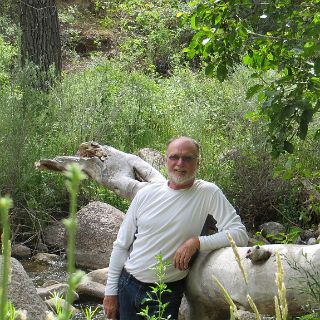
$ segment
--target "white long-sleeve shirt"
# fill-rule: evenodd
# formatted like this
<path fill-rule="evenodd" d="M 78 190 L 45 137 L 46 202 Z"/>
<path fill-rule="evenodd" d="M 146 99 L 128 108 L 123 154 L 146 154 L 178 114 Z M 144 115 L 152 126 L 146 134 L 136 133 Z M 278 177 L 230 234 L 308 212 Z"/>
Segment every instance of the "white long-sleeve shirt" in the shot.
<path fill-rule="evenodd" d="M 247 246 L 248 237 L 245 228 L 235 210 L 218 187 L 212 183 L 197 179 L 190 188 L 177 190 L 170 188 L 167 182 L 153 183 L 141 189 L 137 194 L 130 205 L 113 246 L 109 267 L 107 283 L 105 293 L 107 295 L 117 295 L 119 277 L 123 267 L 138 280 L 148 283 L 154 283 L 157 279 L 153 268 L 156 264 L 155 256 L 161 253 L 164 260 L 172 262 L 176 251 L 185 241 L 199 235 L 200 244 L 200 251 L 209 251 L 228 246 L 229 244 L 225 231 L 229 231 L 238 246 Z M 209 213 L 216 220 L 218 233 L 208 236 L 200 236 L 201 231 Z M 179 280 L 187 276 L 188 270 L 179 271 L 171 264 L 166 270 L 165 283 Z"/>

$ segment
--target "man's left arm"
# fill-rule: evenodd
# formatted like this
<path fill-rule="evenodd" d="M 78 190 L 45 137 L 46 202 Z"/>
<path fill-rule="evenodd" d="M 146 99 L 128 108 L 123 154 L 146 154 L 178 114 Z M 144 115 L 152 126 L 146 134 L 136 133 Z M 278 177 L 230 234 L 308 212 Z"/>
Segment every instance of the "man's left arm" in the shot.
<path fill-rule="evenodd" d="M 213 200 L 211 203 L 211 213 L 213 217 L 217 222 L 218 233 L 207 236 L 192 237 L 182 244 L 177 250 L 173 259 L 174 267 L 180 270 L 184 270 L 188 268 L 188 265 L 191 258 L 197 251 L 203 252 L 216 250 L 230 245 L 226 232 L 230 233 L 237 246 L 246 246 L 248 242 L 248 237 L 245 226 L 242 223 L 240 217 L 236 212 L 236 211 L 224 195 L 220 189 L 215 192 Z"/>
<path fill-rule="evenodd" d="M 199 236 L 200 246 L 199 251 L 210 251 L 225 247 L 230 246 L 230 243 L 227 237 L 227 232 L 230 233 L 237 246 L 246 246 L 248 243 L 248 237 L 246 229 L 241 220 L 240 216 L 236 212 L 234 208 L 227 199 L 219 188 L 215 193 L 213 198 L 211 202 L 211 208 L 210 213 L 217 222 L 216 226 L 219 232 L 208 236 Z"/>

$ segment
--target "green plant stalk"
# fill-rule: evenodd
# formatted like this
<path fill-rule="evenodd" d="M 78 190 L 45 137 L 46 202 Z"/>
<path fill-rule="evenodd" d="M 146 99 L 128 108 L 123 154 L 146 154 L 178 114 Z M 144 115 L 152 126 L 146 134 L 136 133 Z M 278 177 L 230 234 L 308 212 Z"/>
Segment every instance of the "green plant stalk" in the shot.
<path fill-rule="evenodd" d="M 217 277 L 213 276 L 214 280 L 218 286 L 221 292 L 225 298 L 225 299 L 230 306 L 230 314 L 231 318 L 232 316 L 237 317 L 237 308 L 232 299 L 228 293 L 227 291 L 222 284 L 218 279 Z"/>
<path fill-rule="evenodd" d="M 278 297 L 276 306 L 276 313 L 277 315 L 280 311 L 280 319 L 285 320 L 287 319 L 288 313 L 288 308 L 286 298 L 286 290 L 283 278 L 284 274 L 283 267 L 280 254 L 278 251 L 276 254 L 277 271 L 276 274 L 276 282 L 278 290 Z"/>
<path fill-rule="evenodd" d="M 137 314 L 142 316 L 148 320 L 164 320 L 163 315 L 168 303 L 162 303 L 162 297 L 163 293 L 167 292 L 171 292 L 171 290 L 167 288 L 166 284 L 164 283 L 164 279 L 166 267 L 170 265 L 170 262 L 164 261 L 161 253 L 155 256 L 157 263 L 152 269 L 155 270 L 156 275 L 158 280 L 155 284 L 155 286 L 151 288 L 156 297 L 154 299 L 149 292 L 148 294 L 148 298 L 145 299 L 145 301 L 151 301 L 157 303 L 158 310 L 155 315 L 149 316 L 149 307 L 148 305 Z M 165 318 L 168 319 L 170 318 Z"/>
<path fill-rule="evenodd" d="M 249 303 L 250 307 L 251 307 L 255 314 L 256 320 L 261 320 L 261 317 L 258 310 L 256 305 L 253 300 L 249 294 L 247 294 L 247 299 Z"/>
<path fill-rule="evenodd" d="M 1 221 L 3 229 L 2 240 L 2 253 L 3 257 L 2 268 L 1 282 L 0 295 L 0 319 L 6 319 L 7 315 L 8 303 L 7 298 L 9 275 L 10 277 L 10 232 L 8 214 L 9 210 L 12 206 L 12 200 L 7 197 L 3 198 L 0 198 L 0 207 Z"/>
<path fill-rule="evenodd" d="M 235 256 L 235 258 L 238 264 L 244 280 L 247 286 L 248 286 L 248 277 L 243 265 L 241 261 L 240 255 L 237 247 L 236 244 L 231 235 L 230 232 L 227 231 L 226 233 L 230 244 Z"/>
<path fill-rule="evenodd" d="M 77 220 L 76 216 L 77 206 L 77 197 L 80 183 L 85 177 L 80 168 L 77 164 L 71 164 L 65 174 L 65 176 L 70 179 L 66 181 L 66 185 L 68 189 L 70 196 L 70 205 L 69 209 L 70 213 L 69 218 L 64 220 L 64 223 L 66 227 L 68 236 L 67 253 L 67 271 L 69 276 L 68 281 L 68 288 L 66 296 L 66 302 L 59 320 L 68 320 L 70 317 L 70 307 L 72 303 L 74 294 L 74 290 L 81 280 L 82 274 L 78 273 L 75 273 L 75 246 L 76 232 Z"/>

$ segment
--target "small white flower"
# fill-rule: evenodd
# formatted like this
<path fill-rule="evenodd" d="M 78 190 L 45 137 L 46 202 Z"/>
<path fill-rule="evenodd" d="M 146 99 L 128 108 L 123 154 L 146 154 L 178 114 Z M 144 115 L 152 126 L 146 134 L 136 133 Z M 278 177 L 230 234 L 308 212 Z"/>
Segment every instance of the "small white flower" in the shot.
<path fill-rule="evenodd" d="M 267 15 L 265 14 L 263 14 L 259 17 L 262 19 L 266 19 L 267 17 Z"/>

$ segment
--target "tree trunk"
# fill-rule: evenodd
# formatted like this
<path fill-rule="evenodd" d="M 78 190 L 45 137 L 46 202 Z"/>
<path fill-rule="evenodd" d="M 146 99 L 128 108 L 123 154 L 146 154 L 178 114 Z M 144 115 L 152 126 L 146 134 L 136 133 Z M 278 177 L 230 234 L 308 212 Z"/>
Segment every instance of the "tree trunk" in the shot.
<path fill-rule="evenodd" d="M 33 63 L 37 69 L 37 73 L 36 78 L 41 80 L 36 81 L 35 86 L 41 89 L 48 89 L 48 85 L 52 82 L 53 78 L 49 71 L 52 66 L 54 66 L 54 71 L 56 76 L 60 76 L 62 67 L 61 56 L 61 47 L 59 25 L 57 9 L 55 0 L 25 0 L 20 2 L 20 23 L 22 31 L 21 51 L 22 57 L 22 64 L 25 65 L 29 62 Z"/>

